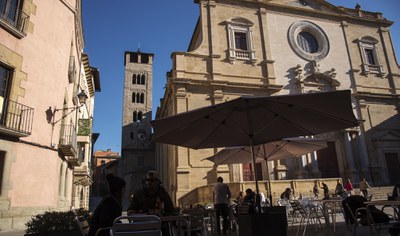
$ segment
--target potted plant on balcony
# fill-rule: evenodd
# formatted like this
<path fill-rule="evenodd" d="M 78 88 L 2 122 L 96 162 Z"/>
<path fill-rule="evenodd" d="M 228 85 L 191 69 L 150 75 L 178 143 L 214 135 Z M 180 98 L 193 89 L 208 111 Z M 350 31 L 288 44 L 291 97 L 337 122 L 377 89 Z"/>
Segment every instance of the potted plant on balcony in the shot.
<path fill-rule="evenodd" d="M 64 211 L 60 212 L 54 211 L 47 211 L 42 214 L 39 214 L 32 217 L 31 220 L 26 223 L 27 228 L 25 236 L 34 236 L 38 235 L 51 236 L 71 236 L 80 234 L 74 221 L 75 215 L 73 211 Z M 88 211 L 83 209 L 76 210 L 77 215 L 89 218 L 90 215 Z"/>

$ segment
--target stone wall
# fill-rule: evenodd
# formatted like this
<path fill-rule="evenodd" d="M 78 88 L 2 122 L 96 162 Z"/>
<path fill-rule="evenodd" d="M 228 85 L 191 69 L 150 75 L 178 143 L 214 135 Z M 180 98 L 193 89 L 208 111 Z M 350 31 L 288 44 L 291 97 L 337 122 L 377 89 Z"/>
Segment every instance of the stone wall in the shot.
<path fill-rule="evenodd" d="M 273 201 L 275 205 L 281 194 L 288 186 L 293 189 L 295 197 L 299 197 L 300 193 L 304 197 L 312 197 L 312 190 L 315 181 L 318 181 L 319 186 L 321 186 L 323 182 L 327 184 L 329 188 L 330 194 L 334 194 L 337 181 L 340 178 L 326 178 L 322 179 L 307 179 L 285 180 L 272 180 L 271 185 Z M 195 189 L 183 196 L 178 201 L 178 207 L 186 207 L 198 204 L 204 205 L 213 204 L 212 195 L 214 184 L 209 184 L 211 185 L 202 186 Z M 255 182 L 251 181 L 246 182 L 239 182 L 227 183 L 231 191 L 232 195 L 231 200 L 234 200 L 239 192 L 244 191 L 248 188 L 251 188 L 255 192 Z M 392 192 L 393 186 L 384 186 L 376 187 L 372 186 L 372 189 L 368 191 L 373 196 L 372 200 L 387 199 L 387 194 Z M 267 196 L 268 181 L 259 181 L 259 190 Z M 360 196 L 360 190 L 355 187 L 355 194 Z M 321 187 L 320 192 L 320 197 L 323 191 Z"/>

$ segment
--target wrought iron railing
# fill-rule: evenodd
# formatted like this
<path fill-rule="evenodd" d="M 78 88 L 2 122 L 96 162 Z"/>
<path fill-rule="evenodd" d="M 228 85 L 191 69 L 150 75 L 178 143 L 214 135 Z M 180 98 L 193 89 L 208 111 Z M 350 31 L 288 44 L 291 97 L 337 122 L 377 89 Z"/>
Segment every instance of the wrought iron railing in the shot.
<path fill-rule="evenodd" d="M 9 0 L 5 0 L 6 4 L 0 4 L 0 19 L 1 19 L 16 29 L 21 32 L 26 33 L 27 27 L 29 21 L 29 17 L 26 13 L 19 9 L 15 9 L 15 6 L 12 4 L 8 2 L 10 2 Z"/>
<path fill-rule="evenodd" d="M 66 147 L 70 149 L 70 152 L 73 152 L 76 156 L 77 148 L 77 137 L 75 127 L 74 125 L 68 125 L 62 124 L 61 127 L 61 133 L 59 143 L 59 148 L 64 148 Z"/>
<path fill-rule="evenodd" d="M 10 134 L 13 134 L 21 137 L 31 135 L 34 113 L 34 109 L 25 105 L 19 103 L 8 99 L 4 99 L 0 105 L 0 127 L 2 132 L 6 132 Z"/>

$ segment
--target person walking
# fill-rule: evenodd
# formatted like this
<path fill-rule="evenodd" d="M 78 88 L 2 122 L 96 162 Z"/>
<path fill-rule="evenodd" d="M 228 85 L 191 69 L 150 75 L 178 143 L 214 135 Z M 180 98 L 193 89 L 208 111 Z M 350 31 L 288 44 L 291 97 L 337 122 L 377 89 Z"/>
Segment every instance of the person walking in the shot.
<path fill-rule="evenodd" d="M 368 189 L 372 189 L 368 183 L 365 178 L 362 178 L 359 184 L 359 188 L 365 198 L 369 197 L 368 196 Z"/>
<path fill-rule="evenodd" d="M 312 189 L 315 198 L 318 198 L 319 194 L 318 183 L 317 181 L 314 182 L 313 191 Z"/>
<path fill-rule="evenodd" d="M 338 196 L 342 197 L 342 196 L 344 192 L 344 188 L 342 184 L 340 178 L 339 180 L 338 178 L 337 183 L 335 190 L 335 194 Z"/>
<path fill-rule="evenodd" d="M 353 186 L 350 179 L 348 179 L 346 184 L 345 187 L 345 188 L 349 197 L 350 196 L 353 194 Z"/>
<path fill-rule="evenodd" d="M 329 189 L 326 183 L 322 182 L 322 187 L 321 187 L 323 190 L 324 196 L 323 200 L 324 198 L 324 200 L 329 199 Z"/>
<path fill-rule="evenodd" d="M 217 179 L 217 183 L 215 185 L 213 189 L 213 195 L 214 207 L 216 215 L 216 225 L 218 234 L 222 233 L 221 232 L 220 223 L 220 216 L 222 216 L 223 220 L 223 222 L 222 231 L 224 235 L 227 233 L 228 225 L 228 218 L 229 210 L 228 205 L 230 200 L 231 194 L 229 187 L 229 186 L 223 183 L 223 179 L 222 177 L 218 177 Z"/>

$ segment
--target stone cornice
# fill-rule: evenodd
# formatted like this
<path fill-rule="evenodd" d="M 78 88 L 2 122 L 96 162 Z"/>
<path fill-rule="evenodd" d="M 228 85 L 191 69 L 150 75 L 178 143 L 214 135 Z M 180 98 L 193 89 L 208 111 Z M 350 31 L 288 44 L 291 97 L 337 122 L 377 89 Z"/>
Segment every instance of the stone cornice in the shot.
<path fill-rule="evenodd" d="M 217 80 L 219 81 L 211 80 L 198 80 L 183 78 L 175 78 L 171 81 L 175 85 L 183 85 L 188 86 L 186 85 L 195 86 L 207 86 L 223 88 L 239 88 L 244 89 L 242 88 L 253 89 L 265 89 L 277 92 L 283 88 L 283 85 L 265 84 L 258 84 L 246 83 L 232 82 L 224 80 Z"/>

